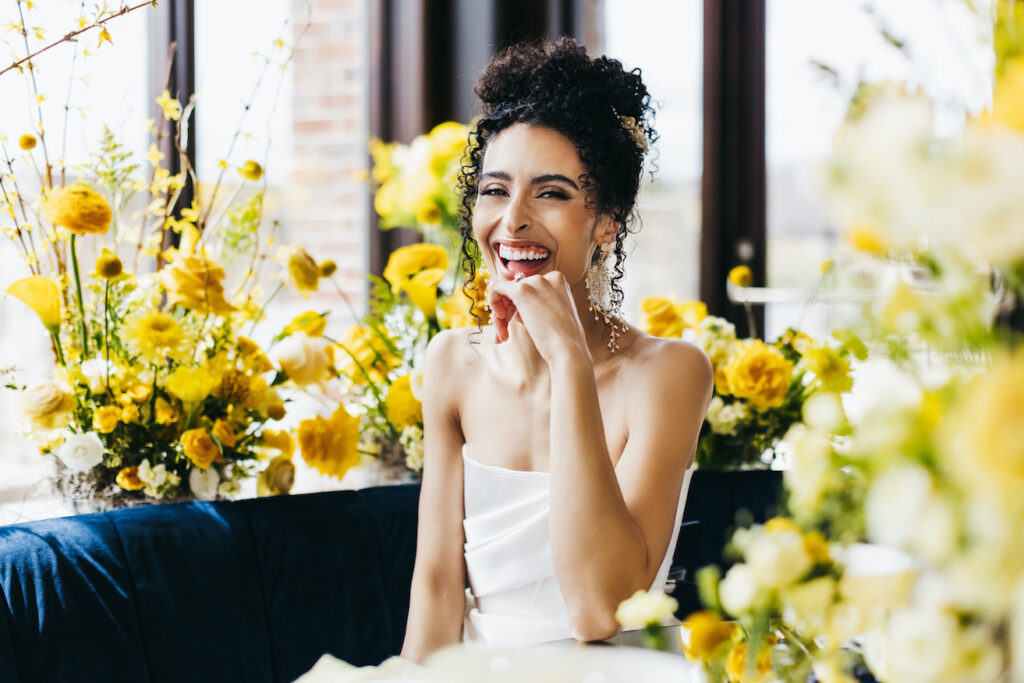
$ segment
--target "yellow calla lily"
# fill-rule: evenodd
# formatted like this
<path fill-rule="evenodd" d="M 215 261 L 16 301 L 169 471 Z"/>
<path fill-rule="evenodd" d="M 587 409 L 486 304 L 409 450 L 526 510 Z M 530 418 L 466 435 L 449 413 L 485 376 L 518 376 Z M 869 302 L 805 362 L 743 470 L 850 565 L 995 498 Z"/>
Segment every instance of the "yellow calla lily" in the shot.
<path fill-rule="evenodd" d="M 445 269 L 439 268 L 428 268 L 418 273 L 401 286 L 429 321 L 437 317 L 436 308 L 438 287 L 445 274 Z"/>
<path fill-rule="evenodd" d="M 16 297 L 32 309 L 39 317 L 48 330 L 54 333 L 61 323 L 60 300 L 60 293 L 57 285 L 48 277 L 36 275 L 16 281 L 6 289 L 6 293 Z"/>

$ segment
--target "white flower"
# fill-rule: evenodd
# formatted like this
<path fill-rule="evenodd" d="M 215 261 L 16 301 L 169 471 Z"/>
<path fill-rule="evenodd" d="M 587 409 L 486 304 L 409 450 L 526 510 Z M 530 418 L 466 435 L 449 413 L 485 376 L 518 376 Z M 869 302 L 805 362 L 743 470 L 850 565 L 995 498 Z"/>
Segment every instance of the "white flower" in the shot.
<path fill-rule="evenodd" d="M 80 370 L 88 385 L 91 393 L 98 394 L 105 392 L 108 386 L 108 377 L 111 381 L 116 378 L 116 368 L 115 364 L 102 358 L 95 357 L 83 362 L 80 366 Z"/>
<path fill-rule="evenodd" d="M 706 415 L 706 419 L 715 433 L 726 435 L 734 435 L 739 424 L 750 416 L 750 409 L 748 403 L 741 401 L 737 401 L 727 404 L 717 394 L 711 401 Z"/>
<path fill-rule="evenodd" d="M 233 480 L 226 480 L 228 481 L 221 482 L 218 488 L 218 492 L 222 498 L 231 498 L 239 493 L 241 488 L 238 482 Z"/>
<path fill-rule="evenodd" d="M 140 480 L 153 488 L 157 488 L 163 485 L 166 481 L 167 475 L 165 466 L 162 464 L 153 467 L 148 459 L 144 459 L 138 466 L 138 475 Z"/>
<path fill-rule="evenodd" d="M 722 605 L 728 613 L 734 616 L 738 616 L 746 612 L 752 605 L 757 596 L 758 588 L 758 581 L 755 573 L 749 565 L 739 563 L 731 567 L 719 585 L 719 595 Z"/>
<path fill-rule="evenodd" d="M 819 632 L 824 628 L 826 611 L 833 602 L 837 585 L 833 578 L 824 576 L 805 583 L 795 585 L 784 591 L 782 598 L 783 604 L 782 617 L 785 622 L 805 635 L 812 635 Z"/>
<path fill-rule="evenodd" d="M 827 434 L 834 434 L 843 426 L 844 416 L 842 401 L 839 395 L 833 392 L 818 392 L 808 398 L 802 409 L 803 419 L 808 426 L 817 431 Z"/>
<path fill-rule="evenodd" d="M 812 567 L 812 560 L 805 549 L 801 534 L 795 531 L 783 531 L 771 533 L 761 533 L 756 535 L 745 551 L 746 560 L 761 586 L 772 589 L 786 587 L 802 577 Z"/>
<path fill-rule="evenodd" d="M 790 428 L 784 439 L 792 455 L 792 467 L 785 472 L 786 487 L 790 496 L 790 506 L 794 513 L 803 518 L 817 513 L 818 507 L 835 480 L 836 474 L 829 457 L 831 448 L 827 438 L 821 432 L 809 430 L 805 425 L 799 423 Z"/>
<path fill-rule="evenodd" d="M 191 469 L 189 476 L 189 486 L 194 496 L 199 500 L 206 501 L 210 501 L 216 498 L 220 481 L 220 475 L 215 467 L 209 467 L 205 469 L 195 467 Z"/>
<path fill-rule="evenodd" d="M 885 470 L 872 485 L 867 494 L 865 505 L 869 539 L 880 544 L 908 550 L 932 562 L 941 562 L 955 550 L 957 538 L 957 525 L 956 514 L 950 501 L 941 497 L 935 489 L 930 472 L 916 464 L 902 463 Z"/>
<path fill-rule="evenodd" d="M 291 335 L 282 342 L 277 353 L 278 363 L 291 380 L 299 386 L 305 386 L 323 381 L 327 378 L 330 361 L 327 351 L 327 342 L 319 338 L 311 338 L 302 332 Z"/>
<path fill-rule="evenodd" d="M 405 427 L 401 433 L 399 441 L 405 453 L 405 463 L 408 468 L 414 471 L 421 471 L 423 467 L 423 455 L 424 449 L 422 428 L 417 425 L 411 425 Z"/>
<path fill-rule="evenodd" d="M 56 454 L 66 467 L 76 472 L 84 472 L 102 463 L 105 447 L 99 436 L 94 431 L 82 434 L 75 434 L 69 435 Z"/>
<path fill-rule="evenodd" d="M 659 590 L 645 591 L 639 590 L 620 604 L 616 612 L 616 620 L 623 626 L 627 628 L 642 628 L 649 625 L 658 624 L 672 616 L 678 606 L 677 601 Z"/>

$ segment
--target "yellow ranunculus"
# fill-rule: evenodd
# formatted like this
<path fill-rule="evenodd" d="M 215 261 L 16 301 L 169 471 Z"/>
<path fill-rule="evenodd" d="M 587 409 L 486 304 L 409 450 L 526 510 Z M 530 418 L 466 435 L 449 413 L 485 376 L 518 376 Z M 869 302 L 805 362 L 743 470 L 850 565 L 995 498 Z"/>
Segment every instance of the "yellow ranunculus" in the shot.
<path fill-rule="evenodd" d="M 396 249 L 390 256 L 383 273 L 384 279 L 391 284 L 393 292 L 397 294 L 407 282 L 423 271 L 429 269 L 440 269 L 445 272 L 449 265 L 447 254 L 444 248 L 438 245 L 428 244 L 416 244 Z"/>
<path fill-rule="evenodd" d="M 135 424 L 140 421 L 141 417 L 138 407 L 133 404 L 130 404 L 121 409 L 121 421 L 127 424 Z"/>
<path fill-rule="evenodd" d="M 308 293 L 317 290 L 321 274 L 318 266 L 314 259 L 302 247 L 292 247 L 285 252 L 286 278 L 302 295 L 308 297 Z"/>
<path fill-rule="evenodd" d="M 123 271 L 123 265 L 118 256 L 109 250 L 104 248 L 101 254 L 96 260 L 94 268 L 95 274 L 101 278 L 109 280 L 118 277 Z"/>
<path fill-rule="evenodd" d="M 731 683 L 767 683 L 771 678 L 772 665 L 771 658 L 771 646 L 766 643 L 761 646 L 757 654 L 754 675 L 752 676 L 747 675 L 747 668 L 746 664 L 748 641 L 739 641 L 734 644 L 729 653 L 726 662 L 726 672 Z"/>
<path fill-rule="evenodd" d="M 134 325 L 123 326 L 124 335 L 130 346 L 147 360 L 157 360 L 178 349 L 184 340 L 184 333 L 182 329 L 172 316 L 162 313 L 149 313 L 134 321 Z"/>
<path fill-rule="evenodd" d="M 164 399 L 159 396 L 156 400 L 154 417 L 157 424 L 162 425 L 166 425 L 174 423 L 178 417 L 178 411 L 169 403 Z"/>
<path fill-rule="evenodd" d="M 169 304 L 178 305 L 189 310 L 217 315 L 223 315 L 236 309 L 225 299 L 223 281 L 226 272 L 204 253 L 190 254 L 179 251 L 176 257 L 153 277 L 166 289 Z"/>
<path fill-rule="evenodd" d="M 808 371 L 814 374 L 817 381 L 825 390 L 840 393 L 851 391 L 853 384 L 853 380 L 850 374 L 850 365 L 848 360 L 839 354 L 836 349 L 826 346 L 811 348 L 804 356 L 804 362 Z"/>
<path fill-rule="evenodd" d="M 777 350 L 764 344 L 761 340 L 755 340 L 734 356 L 725 370 L 729 393 L 739 398 L 747 399 L 760 410 L 781 406 L 787 393 L 792 375 L 793 365 Z"/>
<path fill-rule="evenodd" d="M 722 621 L 718 615 L 711 611 L 700 611 L 692 614 L 683 621 L 682 626 L 688 631 L 689 639 L 684 649 L 684 653 L 688 660 L 692 662 L 710 659 L 714 657 L 720 648 L 731 640 L 736 630 L 736 624 Z"/>
<path fill-rule="evenodd" d="M 445 270 L 438 268 L 431 268 L 419 272 L 405 283 L 402 288 L 408 295 L 428 320 L 436 319 L 437 297 L 438 287 L 445 274 Z"/>
<path fill-rule="evenodd" d="M 360 458 L 357 448 L 359 437 L 359 419 L 348 414 L 343 405 L 339 405 L 338 409 L 327 419 L 319 416 L 301 421 L 298 432 L 298 442 L 303 459 L 312 467 L 320 472 L 340 479 L 345 473 L 359 462 Z"/>
<path fill-rule="evenodd" d="M 202 428 L 195 428 L 186 431 L 182 434 L 180 440 L 185 455 L 194 465 L 202 469 L 206 469 L 214 462 L 222 461 L 221 451 L 217 444 L 206 430 Z"/>
<path fill-rule="evenodd" d="M 345 335 L 340 341 L 341 351 L 338 356 L 339 362 L 339 371 L 357 384 L 362 384 L 368 381 L 379 382 L 383 380 L 389 371 L 396 367 L 401 361 L 380 336 L 369 327 L 355 325 L 348 328 Z"/>
<path fill-rule="evenodd" d="M 657 296 L 645 297 L 640 302 L 640 307 L 645 317 L 643 328 L 645 332 L 654 336 L 669 338 L 677 338 L 681 336 L 683 328 L 683 322 L 676 304 L 669 299 Z"/>
<path fill-rule="evenodd" d="M 728 280 L 738 287 L 749 287 L 752 282 L 752 273 L 750 268 L 744 264 L 731 269 L 728 275 Z"/>
<path fill-rule="evenodd" d="M 102 434 L 108 434 L 114 431 L 121 420 L 121 410 L 118 406 L 108 405 L 99 408 L 94 412 L 93 419 L 93 426 L 96 431 Z"/>
<path fill-rule="evenodd" d="M 71 412 L 74 407 L 74 398 L 64 387 L 54 381 L 45 381 L 22 393 L 20 404 L 22 412 L 35 426 L 47 429 L 56 429 L 64 427 L 68 424 Z"/>
<path fill-rule="evenodd" d="M 411 373 L 397 379 L 392 382 L 385 400 L 385 407 L 388 420 L 396 429 L 400 430 L 404 427 L 420 424 L 423 420 L 422 405 L 412 393 L 411 384 Z"/>
<path fill-rule="evenodd" d="M 18 139 L 18 144 L 21 149 L 27 151 L 32 150 L 36 146 L 37 140 L 35 136 L 31 134 L 21 134 Z"/>
<path fill-rule="evenodd" d="M 435 126 L 427 135 L 431 153 L 431 167 L 435 174 L 442 176 L 449 164 L 460 161 L 468 142 L 468 129 L 463 123 L 448 121 Z"/>
<path fill-rule="evenodd" d="M 238 170 L 239 174 L 243 176 L 246 179 L 253 182 L 259 181 L 263 174 L 263 169 L 259 163 L 254 160 L 247 160 Z"/>
<path fill-rule="evenodd" d="M 204 367 L 190 368 L 179 366 L 168 377 L 165 384 L 166 391 L 186 404 L 196 403 L 204 399 L 219 385 L 220 379 Z"/>
<path fill-rule="evenodd" d="M 279 455 L 272 459 L 267 468 L 258 474 L 257 483 L 257 496 L 262 497 L 276 495 L 284 495 L 289 493 L 294 483 L 295 467 L 289 456 Z"/>
<path fill-rule="evenodd" d="M 303 332 L 309 337 L 319 337 L 323 335 L 326 327 L 326 314 L 321 314 L 314 311 L 306 311 L 293 318 L 284 329 L 283 332 L 286 336 L 298 332 Z"/>
<path fill-rule="evenodd" d="M 111 225 L 112 211 L 106 200 L 87 184 L 77 183 L 55 191 L 48 197 L 43 206 L 43 212 L 47 219 L 77 235 L 94 234 L 105 234 Z"/>
<path fill-rule="evenodd" d="M 54 333 L 61 323 L 60 298 L 60 293 L 57 285 L 49 277 L 34 275 L 20 280 L 13 283 L 6 289 L 6 293 L 19 299 L 33 310 L 39 317 L 47 329 Z"/>
<path fill-rule="evenodd" d="M 211 430 L 212 435 L 220 442 L 221 446 L 228 448 L 234 448 L 236 441 L 236 436 L 234 430 L 228 422 L 222 419 L 217 419 L 214 424 Z"/>
<path fill-rule="evenodd" d="M 295 449 L 295 443 L 290 433 L 284 430 L 265 430 L 261 433 L 260 440 L 263 446 L 277 450 L 290 459 L 294 453 Z"/>
<path fill-rule="evenodd" d="M 116 483 L 122 488 L 126 490 L 133 491 L 142 490 L 147 485 L 139 478 L 138 467 L 136 466 L 121 468 L 116 477 Z"/>

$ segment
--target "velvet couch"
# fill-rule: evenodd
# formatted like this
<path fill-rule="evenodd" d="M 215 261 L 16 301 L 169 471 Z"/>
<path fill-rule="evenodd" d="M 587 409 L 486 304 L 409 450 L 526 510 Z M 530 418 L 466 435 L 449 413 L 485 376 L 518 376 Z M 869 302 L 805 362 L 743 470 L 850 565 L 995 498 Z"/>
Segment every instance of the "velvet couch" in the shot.
<path fill-rule="evenodd" d="M 0 527 L 0 683 L 125 681 L 142 683 L 228 681 L 271 683 L 294 681 L 326 651 L 356 665 L 374 664 L 399 651 L 403 640 L 415 546 L 419 486 L 406 485 L 229 502 L 156 505 Z M 698 607 L 692 573 L 702 565 L 721 561 L 721 547 L 741 508 L 758 521 L 771 513 L 780 485 L 779 472 L 716 473 L 698 472 L 693 476 L 674 564 L 681 615 Z"/>

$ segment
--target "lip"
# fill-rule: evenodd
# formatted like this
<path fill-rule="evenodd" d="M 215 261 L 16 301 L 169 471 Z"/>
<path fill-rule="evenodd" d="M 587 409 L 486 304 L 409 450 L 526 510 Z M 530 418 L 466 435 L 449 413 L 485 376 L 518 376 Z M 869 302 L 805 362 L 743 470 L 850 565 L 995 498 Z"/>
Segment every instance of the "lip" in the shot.
<path fill-rule="evenodd" d="M 499 246 L 504 245 L 513 248 L 523 249 L 531 247 L 536 247 L 544 249 L 553 255 L 553 250 L 546 245 L 539 242 L 504 239 L 500 239 L 492 242 L 491 246 L 494 261 L 498 271 L 506 280 L 515 280 L 517 274 L 508 269 L 499 255 Z M 538 274 L 545 270 L 553 260 L 550 254 L 547 260 L 539 262 L 536 267 L 521 273 L 524 277 Z"/>

